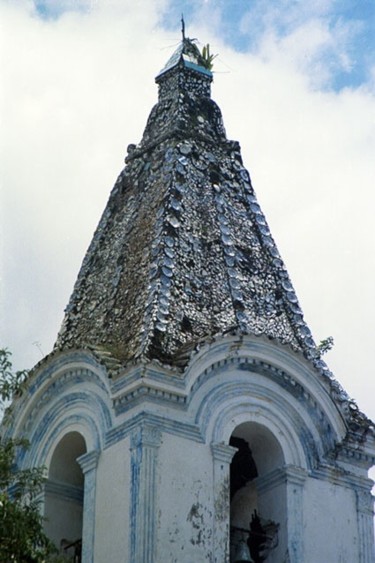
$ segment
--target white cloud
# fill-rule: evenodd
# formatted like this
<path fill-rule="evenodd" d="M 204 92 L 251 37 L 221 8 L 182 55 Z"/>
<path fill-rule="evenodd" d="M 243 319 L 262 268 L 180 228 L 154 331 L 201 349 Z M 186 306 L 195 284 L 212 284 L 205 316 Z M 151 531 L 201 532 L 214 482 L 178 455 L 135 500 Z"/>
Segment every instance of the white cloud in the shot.
<path fill-rule="evenodd" d="M 52 22 L 38 18 L 26 2 L 0 4 L 8 56 L 3 58 L 1 70 L 6 87 L 3 96 L 3 120 L 6 133 L 3 140 L 3 231 L 4 237 L 2 325 L 4 343 L 14 350 L 17 367 L 29 366 L 41 358 L 34 341 L 40 341 L 44 354 L 51 348 L 82 259 L 116 177 L 122 166 L 127 144 L 139 141 L 157 92 L 153 79 L 181 37 L 177 21 L 175 34 L 165 33 L 159 26 L 160 15 L 167 2 L 93 2 L 88 12 L 68 12 Z M 368 86 L 336 93 L 317 90 L 327 63 L 320 55 L 325 48 L 336 49 L 344 67 L 347 63 L 344 37 L 337 48 L 337 36 L 351 36 L 345 28 L 330 29 L 316 18 L 326 3 L 314 2 L 314 12 L 283 39 L 266 34 L 258 55 L 234 53 L 216 34 L 213 20 L 201 20 L 187 31 L 219 53 L 212 96 L 220 104 L 229 136 L 242 142 L 244 162 L 250 170 L 256 190 L 297 291 L 308 322 L 318 340 L 333 334 L 337 343 L 326 359 L 339 379 L 367 413 L 375 418 L 373 398 L 375 393 L 372 363 L 375 308 L 373 282 L 375 275 L 373 223 L 374 195 L 375 103 Z"/>
<path fill-rule="evenodd" d="M 316 88 L 336 86 L 334 81 L 341 72 L 343 76 L 350 74 L 359 63 L 358 59 L 359 55 L 358 46 L 367 32 L 365 20 L 361 20 L 355 10 L 345 12 L 343 7 L 334 2 L 299 2 L 287 0 L 281 2 L 254 2 L 240 20 L 239 31 L 257 44 L 257 53 L 269 61 L 275 61 L 278 56 L 280 64 L 294 65 L 298 71 L 309 77 L 312 85 Z"/>

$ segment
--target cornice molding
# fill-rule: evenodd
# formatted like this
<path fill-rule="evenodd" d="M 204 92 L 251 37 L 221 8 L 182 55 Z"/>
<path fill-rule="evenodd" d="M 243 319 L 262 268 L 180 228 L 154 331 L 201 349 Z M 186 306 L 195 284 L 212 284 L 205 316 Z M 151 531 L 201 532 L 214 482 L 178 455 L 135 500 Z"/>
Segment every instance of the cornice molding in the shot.
<path fill-rule="evenodd" d="M 291 465 L 287 466 L 281 467 L 271 471 L 265 475 L 255 479 L 257 490 L 261 493 L 279 486 L 284 483 L 288 483 L 300 486 L 301 487 L 303 486 L 309 474 L 305 469 Z"/>
<path fill-rule="evenodd" d="M 105 442 L 105 448 L 109 448 L 131 434 L 131 432 L 138 428 L 143 424 L 149 424 L 158 427 L 160 431 L 175 435 L 197 442 L 203 442 L 203 438 L 199 428 L 197 425 L 175 420 L 164 416 L 156 415 L 149 412 L 143 411 L 141 412 L 115 427 L 114 427 L 107 432 Z"/>
<path fill-rule="evenodd" d="M 228 464 L 231 463 L 233 457 L 238 450 L 239 449 L 224 443 L 211 443 L 211 449 L 214 460 L 223 462 Z"/>
<path fill-rule="evenodd" d="M 99 450 L 94 450 L 92 451 L 84 454 L 77 458 L 77 461 L 81 468 L 83 473 L 85 474 L 92 470 L 96 469 L 99 460 L 100 454 Z"/>

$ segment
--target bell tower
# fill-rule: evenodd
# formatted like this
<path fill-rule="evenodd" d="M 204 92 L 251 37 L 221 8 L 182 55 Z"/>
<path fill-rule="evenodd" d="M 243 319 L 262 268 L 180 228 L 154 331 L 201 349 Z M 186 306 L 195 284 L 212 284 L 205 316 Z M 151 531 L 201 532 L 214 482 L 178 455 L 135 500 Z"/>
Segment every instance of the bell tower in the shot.
<path fill-rule="evenodd" d="M 200 561 L 239 563 L 243 561 L 282 563 L 350 562 L 373 563 L 373 500 L 367 471 L 375 462 L 375 426 L 348 397 L 326 365 L 306 323 L 294 289 L 255 194 L 248 171 L 243 164 L 239 142 L 227 139 L 219 106 L 211 99 L 212 72 L 208 49 L 201 51 L 183 32 L 182 42 L 155 79 L 159 90 L 158 101 L 152 109 L 140 144 L 128 146 L 126 165 L 117 180 L 82 265 L 54 349 L 31 373 L 28 393 L 16 400 L 13 436 L 26 435 L 33 446 L 21 462 L 23 466 L 46 465 L 48 473 L 44 503 L 50 529 L 59 548 L 63 539 L 82 546 L 82 562 L 185 563 Z M 75 515 L 61 522 L 61 507 Z"/>

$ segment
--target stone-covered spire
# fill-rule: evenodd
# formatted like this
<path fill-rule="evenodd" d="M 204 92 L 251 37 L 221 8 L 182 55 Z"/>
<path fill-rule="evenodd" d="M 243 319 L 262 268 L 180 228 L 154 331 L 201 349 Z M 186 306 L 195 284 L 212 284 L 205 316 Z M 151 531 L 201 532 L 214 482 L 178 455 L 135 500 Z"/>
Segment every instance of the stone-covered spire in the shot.
<path fill-rule="evenodd" d="M 81 268 L 56 344 L 57 348 L 101 347 L 121 360 L 154 359 L 169 363 L 182 363 L 187 352 L 200 340 L 216 334 L 231 331 L 268 336 L 301 351 L 319 367 L 324 368 L 300 308 L 290 280 L 254 193 L 248 172 L 243 166 L 239 144 L 226 138 L 220 110 L 210 96 L 212 74 L 193 41 L 185 38 L 156 79 L 159 86 L 159 101 L 152 110 L 141 142 L 138 146 L 129 145 L 125 168 L 118 178 Z"/>

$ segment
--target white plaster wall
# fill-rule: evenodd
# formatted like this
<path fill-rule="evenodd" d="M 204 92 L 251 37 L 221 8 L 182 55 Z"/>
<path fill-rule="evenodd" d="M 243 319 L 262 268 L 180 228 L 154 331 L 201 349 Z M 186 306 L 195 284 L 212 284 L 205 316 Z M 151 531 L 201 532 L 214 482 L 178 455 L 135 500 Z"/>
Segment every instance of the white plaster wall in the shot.
<path fill-rule="evenodd" d="M 101 452 L 97 469 L 96 506 L 95 537 L 94 559 L 95 563 L 122 562 L 128 561 L 129 538 L 130 478 L 130 446 L 129 437 Z"/>
<path fill-rule="evenodd" d="M 304 497 L 304 551 L 305 555 L 304 563 L 315 563 L 319 562 L 336 563 L 355 563 L 359 561 L 359 552 L 355 493 L 350 489 L 316 479 L 310 478 L 305 482 Z"/>
<path fill-rule="evenodd" d="M 213 508 L 212 494 L 213 488 L 213 468 L 210 446 L 191 441 L 180 437 L 164 434 L 163 441 L 159 454 L 158 475 L 158 489 L 157 556 L 155 561 L 169 563 L 186 563 L 212 561 Z"/>

